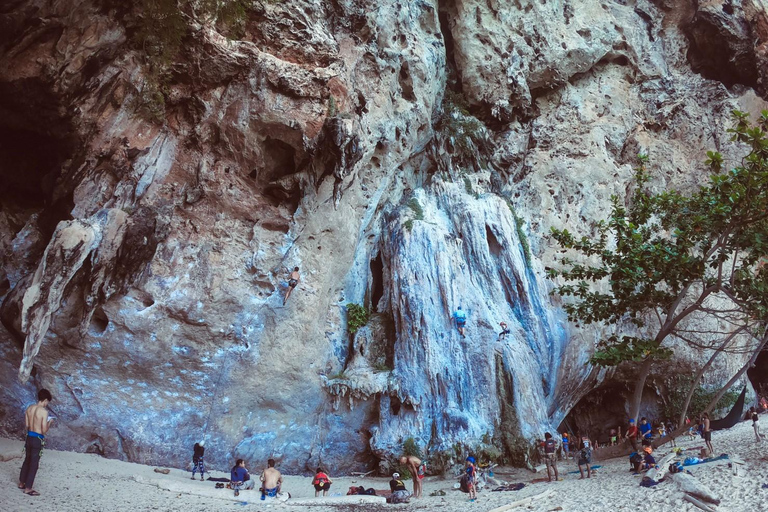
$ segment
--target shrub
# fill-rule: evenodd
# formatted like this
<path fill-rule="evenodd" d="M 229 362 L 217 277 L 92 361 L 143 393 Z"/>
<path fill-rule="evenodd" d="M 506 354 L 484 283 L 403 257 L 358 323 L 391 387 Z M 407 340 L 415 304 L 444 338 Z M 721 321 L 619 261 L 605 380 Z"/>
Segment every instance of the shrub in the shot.
<path fill-rule="evenodd" d="M 370 313 L 368 309 L 361 305 L 351 303 L 346 306 L 348 315 L 347 324 L 349 333 L 354 334 L 362 327 L 366 325 L 369 319 L 369 315 Z"/>
<path fill-rule="evenodd" d="M 531 255 L 529 242 L 523 229 L 524 223 L 523 219 L 519 217 L 511 201 L 508 198 L 506 201 L 509 208 L 515 221 L 516 231 L 519 240 L 522 247 L 525 258 L 526 266 L 530 267 L 531 261 Z"/>
<path fill-rule="evenodd" d="M 424 456 L 416 441 L 413 437 L 409 437 L 404 441 L 403 446 L 403 453 L 408 456 L 414 456 L 420 458 Z"/>

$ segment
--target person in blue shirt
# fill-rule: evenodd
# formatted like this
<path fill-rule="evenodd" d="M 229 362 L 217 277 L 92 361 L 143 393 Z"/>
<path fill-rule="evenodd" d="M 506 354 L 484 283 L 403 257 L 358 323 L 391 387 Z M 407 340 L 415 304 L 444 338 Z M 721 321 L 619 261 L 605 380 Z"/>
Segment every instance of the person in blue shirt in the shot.
<path fill-rule="evenodd" d="M 234 496 L 239 496 L 239 490 L 252 490 L 255 486 L 255 481 L 251 479 L 248 471 L 245 467 L 243 459 L 237 459 L 235 466 L 231 469 L 231 481 L 234 492 Z"/>
<path fill-rule="evenodd" d="M 457 328 L 461 336 L 465 337 L 464 331 L 466 323 L 466 314 L 460 305 L 453 314 L 453 318 L 455 319 Z"/>
<path fill-rule="evenodd" d="M 652 435 L 652 428 L 651 424 L 647 421 L 646 417 L 642 417 L 640 422 L 639 429 L 642 437 L 646 439 L 651 439 Z"/>

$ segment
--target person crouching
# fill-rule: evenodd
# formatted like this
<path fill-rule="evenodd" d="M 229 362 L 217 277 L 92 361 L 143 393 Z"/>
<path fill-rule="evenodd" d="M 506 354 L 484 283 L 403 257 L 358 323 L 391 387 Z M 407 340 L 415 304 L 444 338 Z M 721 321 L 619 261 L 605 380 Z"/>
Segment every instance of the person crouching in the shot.
<path fill-rule="evenodd" d="M 248 471 L 245 467 L 243 459 L 237 459 L 235 466 L 231 469 L 231 484 L 234 491 L 234 495 L 235 497 L 239 496 L 240 490 L 252 490 L 255 486 L 255 481 L 251 479 Z"/>
<path fill-rule="evenodd" d="M 332 483 L 332 481 L 329 476 L 325 473 L 321 467 L 316 468 L 316 474 L 312 482 L 315 489 L 315 497 L 318 497 L 321 491 L 322 491 L 324 497 L 327 496 L 328 491 Z"/>

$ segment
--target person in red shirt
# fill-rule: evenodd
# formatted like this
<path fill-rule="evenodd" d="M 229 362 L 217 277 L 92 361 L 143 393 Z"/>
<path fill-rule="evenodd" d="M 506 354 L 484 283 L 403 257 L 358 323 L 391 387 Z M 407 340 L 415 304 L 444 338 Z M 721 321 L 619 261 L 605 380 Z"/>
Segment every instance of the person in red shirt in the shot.
<path fill-rule="evenodd" d="M 626 437 L 630 442 L 634 450 L 637 451 L 637 443 L 638 429 L 636 425 L 634 419 L 629 419 L 629 426 L 627 430 Z"/>
<path fill-rule="evenodd" d="M 327 496 L 328 491 L 332 483 L 332 481 L 328 475 L 324 472 L 322 468 L 318 467 L 316 470 L 316 474 L 312 482 L 315 489 L 315 497 L 319 496 L 320 491 L 322 490 L 323 496 Z"/>

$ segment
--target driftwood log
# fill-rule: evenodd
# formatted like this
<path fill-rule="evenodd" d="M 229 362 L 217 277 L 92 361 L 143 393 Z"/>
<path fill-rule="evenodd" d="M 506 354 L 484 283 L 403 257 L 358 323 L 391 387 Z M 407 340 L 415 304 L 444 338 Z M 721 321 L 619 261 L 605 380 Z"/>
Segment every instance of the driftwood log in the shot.
<path fill-rule="evenodd" d="M 495 508 L 488 512 L 505 512 L 519 506 L 526 505 L 530 503 L 535 500 L 543 498 L 548 497 L 554 494 L 554 490 L 550 489 L 542 493 L 519 500 L 506 505 Z"/>
<path fill-rule="evenodd" d="M 699 500 L 717 505 L 722 501 L 709 489 L 702 484 L 691 475 L 684 473 L 677 473 L 671 475 L 672 480 L 675 481 L 683 492 Z"/>

